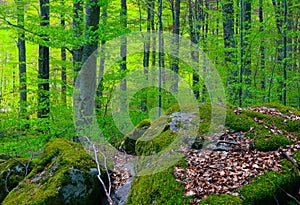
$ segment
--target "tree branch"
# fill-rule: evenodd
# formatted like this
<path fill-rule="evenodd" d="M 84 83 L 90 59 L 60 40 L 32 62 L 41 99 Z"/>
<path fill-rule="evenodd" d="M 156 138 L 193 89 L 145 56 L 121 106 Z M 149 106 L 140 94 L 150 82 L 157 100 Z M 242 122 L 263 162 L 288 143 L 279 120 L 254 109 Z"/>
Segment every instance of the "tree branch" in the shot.
<path fill-rule="evenodd" d="M 113 205 L 113 202 L 110 196 L 111 188 L 111 183 L 110 176 L 108 172 L 107 163 L 107 159 L 103 153 L 103 152 L 100 151 L 96 149 L 96 147 L 87 136 L 84 136 L 85 138 L 92 147 L 93 149 L 94 155 L 94 159 L 96 163 L 98 172 L 98 174 L 97 176 L 99 180 L 102 185 L 106 195 L 108 201 L 110 205 Z M 107 191 L 105 184 L 101 178 L 101 171 L 98 157 L 97 153 L 100 152 L 102 155 L 104 159 L 104 166 L 106 173 L 108 177 L 109 183 L 109 187 Z"/>

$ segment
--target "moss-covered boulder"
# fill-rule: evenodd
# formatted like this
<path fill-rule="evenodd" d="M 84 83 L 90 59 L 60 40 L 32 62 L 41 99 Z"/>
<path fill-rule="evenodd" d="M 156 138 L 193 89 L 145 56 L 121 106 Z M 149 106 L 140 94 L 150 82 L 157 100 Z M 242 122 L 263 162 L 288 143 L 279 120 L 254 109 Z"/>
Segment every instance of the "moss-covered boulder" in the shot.
<path fill-rule="evenodd" d="M 184 187 L 177 182 L 173 174 L 174 166 L 164 171 L 151 175 L 141 176 L 136 176 L 132 185 L 131 190 L 126 203 L 128 205 L 148 205 L 152 204 L 163 205 L 184 205 L 190 204 L 190 197 L 184 196 Z M 177 165 L 180 163 L 180 166 L 184 166 L 187 164 L 181 160 Z"/>
<path fill-rule="evenodd" d="M 128 154 L 136 154 L 135 149 L 135 145 L 137 140 L 144 134 L 146 130 L 150 127 L 151 123 L 149 119 L 146 119 L 142 121 L 134 128 L 134 130 L 123 138 L 117 145 L 117 147 L 121 150 L 125 151 Z"/>
<path fill-rule="evenodd" d="M 283 164 L 281 172 L 270 171 L 261 176 L 256 176 L 251 183 L 247 185 L 240 189 L 239 193 L 243 196 L 244 200 L 244 204 L 261 204 L 270 205 L 278 203 L 283 204 L 287 203 L 290 199 L 286 192 L 294 196 L 298 195 L 300 184 L 300 178 L 297 170 L 294 165 L 290 162 L 284 159 L 283 159 L 281 164 Z M 295 159 L 300 162 L 299 156 L 300 152 L 299 150 L 295 155 Z"/>
<path fill-rule="evenodd" d="M 31 170 L 33 166 L 33 163 L 28 159 L 21 158 L 10 156 L 11 155 L 0 154 L 0 203 L 1 203 L 11 190 L 17 186 L 20 181 L 22 181 Z"/>
<path fill-rule="evenodd" d="M 97 174 L 96 165 L 89 153 L 86 152 L 80 144 L 60 139 L 52 139 L 45 147 L 44 153 L 28 176 L 15 188 L 8 195 L 3 202 L 3 205 L 26 205 L 50 205 L 73 204 L 71 205 L 101 204 L 102 197 L 101 186 L 96 176 Z"/>

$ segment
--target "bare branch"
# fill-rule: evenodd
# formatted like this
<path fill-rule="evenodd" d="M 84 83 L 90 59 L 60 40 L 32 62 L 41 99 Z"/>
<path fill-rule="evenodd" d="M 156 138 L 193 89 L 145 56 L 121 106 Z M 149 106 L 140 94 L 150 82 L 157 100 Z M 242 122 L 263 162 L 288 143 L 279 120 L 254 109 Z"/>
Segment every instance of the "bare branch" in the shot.
<path fill-rule="evenodd" d="M 299 205 L 300 205 L 300 203 L 295 197 L 291 195 L 279 186 L 279 187 L 286 195 L 292 199 Z"/>
<path fill-rule="evenodd" d="M 102 185 L 106 195 L 108 201 L 110 205 L 113 205 L 113 202 L 110 196 L 111 187 L 111 183 L 110 176 L 108 172 L 107 163 L 107 159 L 103 153 L 102 152 L 96 149 L 96 147 L 87 136 L 84 136 L 85 138 L 92 147 L 93 149 L 94 155 L 94 159 L 96 163 L 98 172 L 98 174 L 97 176 L 99 180 Z M 109 189 L 106 188 L 105 184 L 101 178 L 101 171 L 99 162 L 98 155 L 97 156 L 98 151 L 101 153 L 104 158 L 104 166 L 106 173 L 108 177 L 109 183 Z"/>

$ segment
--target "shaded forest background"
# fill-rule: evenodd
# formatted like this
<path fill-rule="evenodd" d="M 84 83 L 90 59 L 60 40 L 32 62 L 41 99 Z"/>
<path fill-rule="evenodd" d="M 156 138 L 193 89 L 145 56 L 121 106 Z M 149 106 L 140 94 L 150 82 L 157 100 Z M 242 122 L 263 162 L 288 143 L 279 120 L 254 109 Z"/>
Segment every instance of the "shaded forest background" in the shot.
<path fill-rule="evenodd" d="M 156 33 L 162 31 L 184 36 L 202 49 L 219 72 L 226 90 L 226 99 L 218 99 L 222 102 L 244 107 L 269 102 L 273 102 L 300 108 L 300 11 L 300 2 L 295 0 L 286 1 L 274 0 L 170 0 L 166 1 L 142 0 L 99 1 L 95 0 L 55 1 L 44 0 L 36 1 L 25 1 L 21 0 L 9 1 L 0 0 L 0 103 L 1 115 L 0 122 L 1 152 L 25 155 L 38 152 L 43 145 L 52 137 L 62 137 L 72 139 L 75 134 L 72 112 L 72 98 L 75 79 L 82 65 L 93 51 L 114 38 L 136 31 L 144 31 Z M 130 89 L 130 85 L 120 79 L 126 74 L 138 69 L 144 69 L 145 76 L 151 80 L 150 72 L 151 66 L 160 66 L 178 73 L 191 86 L 196 99 L 200 102 L 210 101 L 209 94 L 203 81 L 185 62 L 163 53 L 164 43 L 163 39 L 146 39 L 143 53 L 126 56 L 126 41 L 126 37 L 120 47 L 120 54 L 125 56 L 109 68 L 104 67 L 105 58 L 101 58 L 97 65 L 102 72 L 109 70 L 98 84 L 96 104 L 99 127 L 105 128 L 103 134 L 113 145 L 123 136 L 115 127 L 110 110 L 111 97 L 119 83 L 123 90 Z M 131 119 L 135 125 L 145 118 L 157 118 L 155 109 L 161 100 L 163 110 L 177 103 L 171 92 L 151 87 L 138 91 L 128 103 Z M 192 59 L 199 62 L 199 53 L 191 52 Z M 175 93 L 179 85 L 175 83 L 168 85 Z M 162 72 L 162 83 L 170 83 L 165 80 Z M 178 46 L 177 38 L 174 36 L 174 44 Z"/>

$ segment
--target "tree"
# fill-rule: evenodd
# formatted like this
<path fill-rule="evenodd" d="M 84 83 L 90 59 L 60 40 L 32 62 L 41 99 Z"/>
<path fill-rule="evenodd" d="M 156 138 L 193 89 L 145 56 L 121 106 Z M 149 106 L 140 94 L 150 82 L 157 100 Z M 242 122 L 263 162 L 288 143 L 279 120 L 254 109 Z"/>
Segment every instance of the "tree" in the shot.
<path fill-rule="evenodd" d="M 222 5 L 223 24 L 223 28 L 224 48 L 225 64 L 227 68 L 227 84 L 228 88 L 229 98 L 233 103 L 236 101 L 236 90 L 234 87 L 237 83 L 237 70 L 234 68 L 236 63 L 234 50 L 236 47 L 234 37 L 234 11 L 233 4 L 234 4 L 233 0 L 225 0 Z"/>
<path fill-rule="evenodd" d="M 86 5 L 86 19 L 84 37 L 85 35 L 85 42 L 83 47 L 82 60 L 82 64 L 86 63 L 86 64 L 81 71 L 80 78 L 75 86 L 80 88 L 79 98 L 74 100 L 78 100 L 78 120 L 77 125 L 81 126 L 86 125 L 90 125 L 92 122 L 91 116 L 93 115 L 95 102 L 94 96 L 96 87 L 96 56 L 91 54 L 97 49 L 98 45 L 98 37 L 96 33 L 98 26 L 100 18 L 100 7 L 98 4 L 98 0 L 90 0 Z M 86 61 L 89 57 L 89 61 L 87 63 Z"/>
<path fill-rule="evenodd" d="M 200 35 L 196 25 L 198 25 L 199 24 L 198 19 L 196 15 L 196 9 L 193 9 L 193 4 L 192 0 L 190 0 L 188 1 L 189 13 L 188 19 L 189 21 L 189 28 L 191 43 L 197 45 L 199 44 L 199 39 Z M 200 96 L 199 87 L 199 77 L 198 73 L 194 72 L 193 73 L 193 92 L 197 100 Z M 191 50 L 191 56 L 194 62 L 197 63 L 199 62 L 199 52 L 197 51 Z"/>
<path fill-rule="evenodd" d="M 163 30 L 162 15 L 162 0 L 159 0 L 158 4 L 158 52 L 158 65 L 159 69 L 158 74 L 158 116 L 159 118 L 161 114 L 162 102 L 162 98 L 161 94 L 162 88 L 161 89 L 162 83 L 161 85 L 162 79 L 162 75 L 163 57 L 163 38 L 162 34 Z"/>
<path fill-rule="evenodd" d="M 61 67 L 61 81 L 62 79 L 61 94 L 62 101 L 65 105 L 67 101 L 66 92 L 66 87 L 67 81 L 66 68 L 64 64 L 66 61 L 66 49 L 64 45 L 61 49 L 61 60 L 64 62 L 62 66 Z M 65 15 L 63 14 L 61 14 L 61 25 L 62 29 L 65 29 L 66 25 L 65 24 Z M 64 6 L 64 0 L 62 0 L 62 6 Z"/>
<path fill-rule="evenodd" d="M 47 35 L 43 34 L 42 33 L 41 37 L 43 40 L 43 46 L 41 43 L 39 46 L 38 72 L 38 77 L 40 81 L 38 85 L 39 90 L 38 94 L 38 105 L 39 103 L 38 116 L 40 118 L 48 118 L 48 115 L 50 111 L 49 105 L 50 107 L 49 86 L 49 48 L 47 44 L 48 39 Z M 41 21 L 40 23 L 41 27 L 48 27 L 50 24 L 50 5 L 49 0 L 40 0 L 40 11 Z"/>
<path fill-rule="evenodd" d="M 75 39 L 79 39 L 82 37 L 83 23 L 83 0 L 74 0 L 73 7 L 73 14 L 74 12 L 73 21 L 73 25 L 74 35 Z M 75 83 L 77 74 L 80 70 L 82 61 L 82 55 L 83 45 L 82 47 L 81 43 L 77 43 L 73 49 L 72 52 L 73 57 L 74 75 L 75 75 L 74 79 L 74 83 Z"/>
<path fill-rule="evenodd" d="M 261 71 L 263 72 L 263 76 L 261 82 L 261 88 L 263 91 L 264 92 L 266 88 L 266 79 L 265 72 L 266 74 L 265 67 L 265 50 L 264 41 L 265 41 L 262 37 L 261 41 L 259 51 L 260 49 L 260 63 Z M 264 31 L 264 25 L 263 8 L 263 0 L 259 0 L 259 16 L 260 28 L 259 30 L 262 34 Z M 263 98 L 263 102 L 266 102 L 266 97 L 264 93 L 262 97 Z"/>
<path fill-rule="evenodd" d="M 178 56 L 179 52 L 179 39 L 180 21 L 180 0 L 175 0 L 175 5 L 174 9 L 175 9 L 173 20 L 173 42 L 172 40 L 173 45 L 173 49 L 172 56 L 173 54 L 172 61 L 172 71 L 175 72 L 174 81 L 172 85 L 172 91 L 176 93 L 178 92 L 178 77 L 179 65 L 178 67 L 179 60 L 177 56 Z M 174 1 L 172 1 L 172 4 L 174 4 Z"/>
<path fill-rule="evenodd" d="M 20 93 L 20 117 L 24 119 L 26 111 L 27 94 L 26 77 L 26 44 L 25 39 L 24 22 L 24 18 L 25 2 L 22 0 L 18 0 L 16 1 L 17 9 L 17 24 L 20 28 L 18 31 L 18 39 L 17 44 L 18 50 L 19 70 Z"/>
<path fill-rule="evenodd" d="M 127 47 L 127 40 L 126 36 L 122 36 L 121 38 L 120 55 L 121 57 L 120 70 L 123 78 L 125 75 L 124 74 L 126 71 L 127 67 L 126 63 Z M 125 30 L 127 29 L 127 4 L 126 0 L 121 0 L 120 22 L 122 29 Z M 126 109 L 126 95 L 122 95 L 121 95 L 120 105 L 121 111 L 125 111 Z M 122 80 L 121 78 L 120 87 L 122 94 L 126 91 L 126 80 L 124 77 Z"/>
<path fill-rule="evenodd" d="M 100 100 L 100 99 L 103 95 L 103 89 L 104 91 L 103 82 L 104 66 L 105 62 L 105 58 L 102 54 L 100 58 L 99 73 L 100 71 L 99 76 L 102 76 L 98 83 L 96 95 L 97 95 L 96 106 L 99 110 L 102 106 Z M 103 10 L 101 17 L 103 25 L 104 26 L 106 26 L 107 22 L 108 13 L 107 12 L 108 3 L 104 3 L 106 4 L 102 6 Z M 106 40 L 104 39 L 101 40 L 101 45 L 100 52 L 103 53 L 104 53 L 104 46 L 106 42 Z"/>
<path fill-rule="evenodd" d="M 241 70 L 242 72 L 240 73 L 241 77 L 245 76 L 245 80 L 243 80 L 243 81 L 245 85 L 245 89 L 243 93 L 243 101 L 247 99 L 247 98 L 251 98 L 250 89 L 251 83 L 251 52 L 249 40 L 251 25 L 251 1 L 253 0 L 241 0 L 241 11 L 241 29 L 240 33 L 241 37 L 241 52 L 243 52 L 241 58 L 241 63 L 242 68 Z M 243 88 L 242 84 L 241 85 Z"/>

